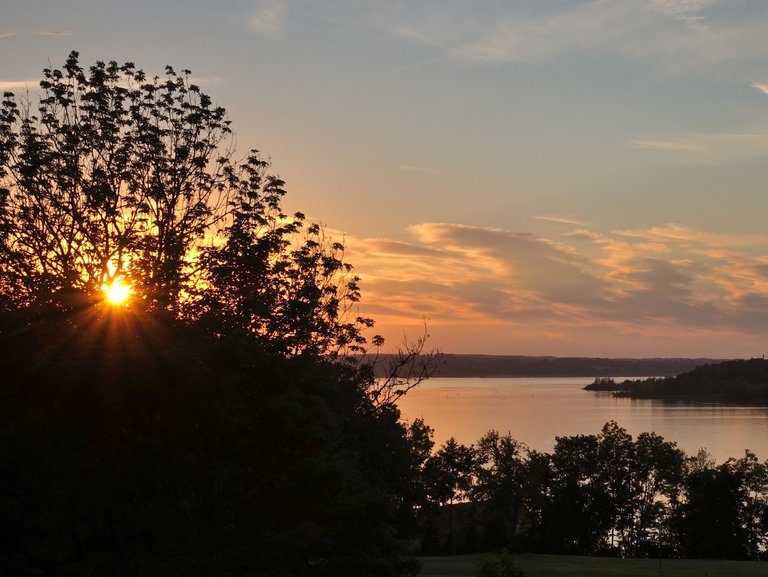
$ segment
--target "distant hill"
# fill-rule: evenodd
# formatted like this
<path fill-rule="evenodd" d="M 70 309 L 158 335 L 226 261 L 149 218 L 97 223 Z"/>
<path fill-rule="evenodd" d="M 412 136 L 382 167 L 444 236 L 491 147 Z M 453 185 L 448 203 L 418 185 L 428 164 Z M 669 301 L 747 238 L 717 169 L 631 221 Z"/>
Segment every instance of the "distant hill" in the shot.
<path fill-rule="evenodd" d="M 617 382 L 612 379 L 596 379 L 594 383 L 584 388 L 588 390 L 601 391 L 613 391 L 616 396 L 634 398 L 674 399 L 734 402 L 768 402 L 768 361 L 759 358 L 746 360 L 733 360 L 702 365 L 673 377 L 632 380 Z"/>
<path fill-rule="evenodd" d="M 455 354 L 444 354 L 437 370 L 432 376 L 439 377 L 648 377 L 652 376 L 659 377 L 676 375 L 705 364 L 717 363 L 721 359 L 655 358 L 608 358 L 529 356 Z M 386 376 L 389 355 L 382 355 L 375 367 L 376 376 Z"/>

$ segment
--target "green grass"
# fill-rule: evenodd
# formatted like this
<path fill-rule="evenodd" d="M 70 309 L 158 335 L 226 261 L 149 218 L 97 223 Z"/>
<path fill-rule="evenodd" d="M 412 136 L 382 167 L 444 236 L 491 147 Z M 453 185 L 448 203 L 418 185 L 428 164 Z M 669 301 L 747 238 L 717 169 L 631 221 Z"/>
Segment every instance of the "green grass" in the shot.
<path fill-rule="evenodd" d="M 725 561 L 721 560 L 692 560 L 664 559 L 661 563 L 661 573 L 658 559 L 623 559 L 571 556 L 523 554 L 516 558 L 529 577 L 657 577 L 661 575 L 665 577 L 764 577 L 768 574 L 768 562 Z M 477 566 L 483 560 L 495 558 L 496 554 L 474 554 L 449 557 L 418 557 L 422 564 L 422 575 L 466 576 L 473 577 Z"/>

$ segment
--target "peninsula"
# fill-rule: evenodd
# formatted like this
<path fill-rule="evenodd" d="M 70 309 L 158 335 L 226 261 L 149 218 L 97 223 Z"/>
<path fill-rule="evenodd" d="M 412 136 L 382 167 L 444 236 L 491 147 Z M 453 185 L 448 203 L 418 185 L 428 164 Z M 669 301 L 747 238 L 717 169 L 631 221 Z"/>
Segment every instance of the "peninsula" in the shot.
<path fill-rule="evenodd" d="M 752 402 L 759 403 L 768 402 L 768 361 L 762 358 L 753 358 L 746 360 L 734 360 L 702 365 L 677 375 L 666 377 L 617 381 L 610 378 L 598 378 L 584 389 L 595 391 L 611 391 L 615 396 L 639 399 L 652 399 L 691 400 L 721 402 Z"/>

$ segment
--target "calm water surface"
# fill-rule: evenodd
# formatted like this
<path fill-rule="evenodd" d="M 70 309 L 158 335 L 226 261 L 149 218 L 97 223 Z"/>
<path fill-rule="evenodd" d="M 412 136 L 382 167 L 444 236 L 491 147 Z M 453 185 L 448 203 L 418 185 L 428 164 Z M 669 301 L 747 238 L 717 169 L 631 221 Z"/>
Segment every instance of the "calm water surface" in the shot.
<path fill-rule="evenodd" d="M 673 403 L 651 400 L 616 399 L 609 393 L 598 393 L 582 390 L 583 386 L 592 382 L 592 378 L 486 378 L 470 379 L 434 378 L 423 383 L 400 400 L 398 404 L 404 417 L 410 421 L 421 416 L 434 429 L 437 447 L 452 436 L 464 444 L 474 443 L 489 429 L 507 432 L 533 449 L 549 451 L 554 447 L 555 437 L 580 434 L 596 434 L 608 420 L 615 420 L 635 437 L 642 432 L 656 432 L 667 440 L 674 441 L 690 455 L 704 446 L 720 463 L 730 457 L 742 457 L 745 449 L 753 450 L 762 461 L 768 458 L 768 407 L 682 403 Z"/>

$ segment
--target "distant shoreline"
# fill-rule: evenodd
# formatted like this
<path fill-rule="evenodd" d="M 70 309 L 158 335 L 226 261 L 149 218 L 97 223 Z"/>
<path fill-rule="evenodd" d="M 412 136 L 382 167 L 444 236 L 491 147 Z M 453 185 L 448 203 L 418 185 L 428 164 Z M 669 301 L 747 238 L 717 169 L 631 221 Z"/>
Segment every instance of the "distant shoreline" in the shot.
<path fill-rule="evenodd" d="M 431 376 L 452 378 L 519 377 L 657 377 L 674 376 L 706 364 L 719 363 L 723 359 L 693 358 L 623 358 L 577 357 L 465 354 L 443 354 L 439 365 Z M 380 355 L 374 367 L 375 377 L 386 377 L 392 355 Z"/>

